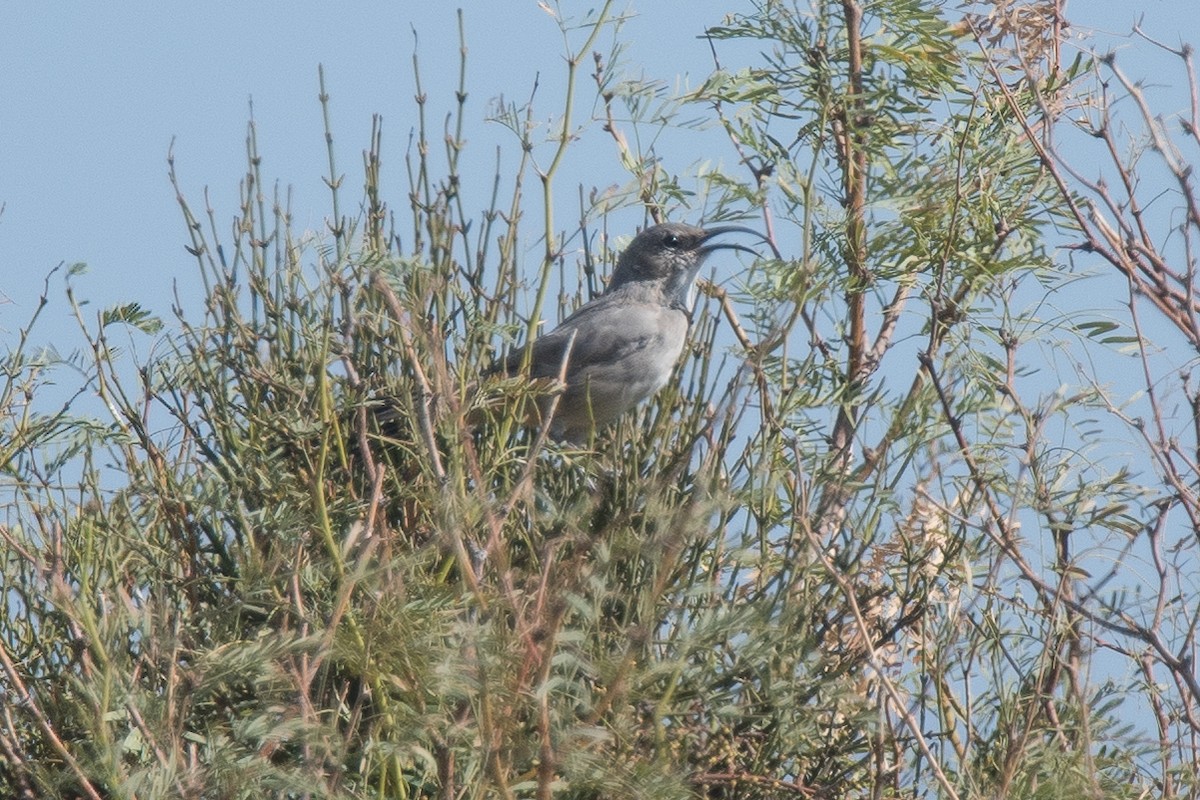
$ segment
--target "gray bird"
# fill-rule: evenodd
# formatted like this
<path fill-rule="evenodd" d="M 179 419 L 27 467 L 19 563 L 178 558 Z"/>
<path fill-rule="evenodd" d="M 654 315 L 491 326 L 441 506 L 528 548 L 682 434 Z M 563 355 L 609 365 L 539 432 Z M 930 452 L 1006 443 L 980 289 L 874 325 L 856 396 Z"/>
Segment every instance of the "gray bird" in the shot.
<path fill-rule="evenodd" d="M 638 234 L 621 255 L 605 293 L 571 313 L 558 327 L 533 341 L 529 358 L 529 376 L 536 379 L 565 377 L 565 387 L 554 405 L 553 397 L 542 398 L 537 405 L 542 420 L 553 411 L 550 432 L 555 439 L 583 443 L 592 431 L 607 425 L 653 394 L 667 382 L 683 350 L 690 323 L 693 284 L 706 257 L 718 249 L 735 249 L 758 255 L 743 245 L 711 243 L 714 236 L 739 231 L 763 238 L 758 232 L 738 225 L 702 228 L 680 223 L 668 223 L 652 227 Z M 525 359 L 524 349 L 517 349 L 493 371 L 517 375 Z"/>

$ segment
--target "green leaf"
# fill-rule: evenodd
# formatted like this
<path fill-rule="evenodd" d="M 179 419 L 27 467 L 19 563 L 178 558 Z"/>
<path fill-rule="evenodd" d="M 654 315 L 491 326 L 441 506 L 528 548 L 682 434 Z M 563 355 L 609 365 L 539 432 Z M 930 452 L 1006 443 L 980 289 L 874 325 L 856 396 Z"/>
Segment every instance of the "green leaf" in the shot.
<path fill-rule="evenodd" d="M 104 311 L 101 316 L 102 327 L 107 327 L 112 324 L 119 323 L 130 325 L 147 334 L 156 334 L 163 328 L 162 320 L 143 309 L 139 303 L 128 303 L 123 305 L 112 307 Z"/>

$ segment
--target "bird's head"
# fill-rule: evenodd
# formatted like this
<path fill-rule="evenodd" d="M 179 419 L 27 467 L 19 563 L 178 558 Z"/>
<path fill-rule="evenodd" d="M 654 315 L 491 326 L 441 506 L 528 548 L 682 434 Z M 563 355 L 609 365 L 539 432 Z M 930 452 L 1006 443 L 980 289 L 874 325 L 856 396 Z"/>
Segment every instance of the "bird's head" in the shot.
<path fill-rule="evenodd" d="M 758 255 L 754 250 L 739 244 L 712 242 L 713 237 L 732 232 L 749 233 L 762 239 L 762 234 L 747 227 L 732 225 L 703 228 L 681 223 L 666 223 L 651 227 L 638 234 L 620 256 L 609 286 L 609 291 L 625 286 L 632 288 L 659 289 L 669 305 L 690 309 L 689 293 L 702 264 L 708 255 L 719 249 L 735 249 Z"/>

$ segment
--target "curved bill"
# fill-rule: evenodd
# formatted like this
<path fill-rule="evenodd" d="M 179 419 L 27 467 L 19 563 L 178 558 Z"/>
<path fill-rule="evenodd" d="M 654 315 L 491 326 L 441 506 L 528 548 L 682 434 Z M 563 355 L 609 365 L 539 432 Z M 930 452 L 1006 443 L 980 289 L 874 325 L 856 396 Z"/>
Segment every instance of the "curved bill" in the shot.
<path fill-rule="evenodd" d="M 766 242 L 767 236 L 749 227 L 737 225 L 725 225 L 705 229 L 703 241 L 707 242 L 716 236 L 734 232 L 750 234 Z M 734 243 L 714 243 L 705 245 L 701 250 L 705 255 L 720 249 L 728 249 L 739 250 L 759 257 L 761 254 L 749 247 Z"/>

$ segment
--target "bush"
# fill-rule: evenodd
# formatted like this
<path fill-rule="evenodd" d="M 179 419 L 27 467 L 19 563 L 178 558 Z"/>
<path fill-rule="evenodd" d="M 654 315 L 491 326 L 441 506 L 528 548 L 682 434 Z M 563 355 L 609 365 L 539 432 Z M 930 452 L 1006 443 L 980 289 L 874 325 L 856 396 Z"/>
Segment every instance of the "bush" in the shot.
<path fill-rule="evenodd" d="M 612 55 L 593 57 L 595 114 L 631 175 L 619 195 L 649 222 L 697 215 L 688 182 L 626 131 L 672 132 L 685 111 L 715 121 L 747 174 L 697 169 L 711 219 L 760 215 L 771 249 L 731 287 L 706 284 L 677 382 L 581 448 L 559 445 L 519 417 L 523 399 L 552 389 L 480 373 L 535 332 L 544 310 L 598 290 L 624 240 L 621 203 L 598 197 L 569 235 L 553 226 L 557 164 L 571 146 L 578 67 L 611 21 L 608 8 L 563 32 L 584 41 L 566 60 L 571 95 L 543 168 L 529 161 L 490 184 L 512 192 L 474 219 L 462 213 L 461 134 L 450 134 L 441 170 L 422 126 L 408 161 L 408 205 L 398 212 L 385 203 L 379 129 L 366 153 L 362 214 L 347 217 L 330 131 L 331 212 L 323 235 L 297 235 L 282 197 L 265 198 L 253 124 L 241 206 L 232 241 L 180 200 L 192 252 L 207 289 L 201 317 L 182 307 L 167 328 L 167 354 L 128 366 L 111 340 L 122 327 L 155 335 L 159 322 L 133 303 L 82 324 L 91 347 L 80 373 L 111 414 L 102 420 L 35 402 L 55 379 L 53 354 L 32 354 L 33 318 L 6 359 L 0 403 L 8 519 L 0 528 L 5 611 L 0 618 L 0 795 L 22 797 L 970 797 L 1191 795 L 1195 784 L 1190 707 L 1198 695 L 1179 639 L 1189 583 L 1146 624 L 1122 570 L 1093 575 L 1084 565 L 1166 545 L 1154 521 L 1190 504 L 1191 466 L 1164 471 L 1175 494 L 1099 457 L 1115 405 L 1095 381 L 1063 390 L 1042 380 L 1040 347 L 1093 354 L 1130 343 L 1074 314 L 1042 319 L 1042 301 L 1075 279 L 1047 237 L 1089 234 L 1064 163 L 1036 144 L 1033 125 L 1060 125 L 1051 103 L 1087 86 L 1088 64 L 1059 65 L 1053 25 L 1013 24 L 1006 5 L 955 19 L 939 3 L 883 0 L 873 3 L 758 4 L 709 30 L 714 42 L 746 38 L 766 49 L 761 65 L 715 72 L 693 93 L 665 102 L 655 84 L 625 79 Z M 542 188 L 544 255 L 531 283 L 523 283 L 525 179 Z M 537 148 L 516 107 L 501 113 L 527 154 Z M 1165 583 L 1188 575 L 1184 556 L 1157 564 Z M 1129 721 L 1132 702 L 1151 709 L 1158 734 Z M 1124 672 L 1095 656 L 1099 647 L 1121 655 Z M 1159 438 L 1147 453 L 1179 456 Z"/>

